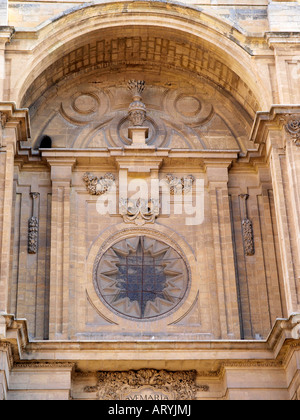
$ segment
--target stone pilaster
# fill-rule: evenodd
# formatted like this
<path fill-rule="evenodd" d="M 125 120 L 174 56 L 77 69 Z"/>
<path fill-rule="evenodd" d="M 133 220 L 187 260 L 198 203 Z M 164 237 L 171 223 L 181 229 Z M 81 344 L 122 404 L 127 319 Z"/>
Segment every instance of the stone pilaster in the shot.
<path fill-rule="evenodd" d="M 270 113 L 262 113 L 258 115 L 253 128 L 252 136 L 252 140 L 265 146 L 267 158 L 269 162 L 272 181 L 279 240 L 284 281 L 285 295 L 288 315 L 292 314 L 296 312 L 300 312 L 300 219 L 299 215 L 300 209 L 300 111 L 297 107 L 283 106 L 271 108 Z"/>
<path fill-rule="evenodd" d="M 6 400 L 8 391 L 9 376 L 12 363 L 12 355 L 11 344 L 7 342 L 1 342 L 0 340 L 0 401 L 2 400 Z"/>
<path fill-rule="evenodd" d="M 217 286 L 220 326 L 220 339 L 240 339 L 240 327 L 237 291 L 232 232 L 228 186 L 228 168 L 231 162 L 213 163 L 206 162 L 206 173 L 211 204 L 212 224 L 215 258 L 215 275 Z"/>
<path fill-rule="evenodd" d="M 50 304 L 49 333 L 50 339 L 58 339 L 67 338 L 68 325 L 69 321 L 68 314 L 68 309 L 70 257 L 70 198 L 72 174 L 72 170 L 76 162 L 74 158 L 60 160 L 58 159 L 48 159 L 51 169 L 52 191 L 51 231 L 51 249 L 50 272 Z"/>
<path fill-rule="evenodd" d="M 300 21 L 295 22 L 291 22 L 290 18 L 292 17 L 291 13 L 293 13 L 292 9 L 294 8 L 295 18 L 299 12 L 300 8 L 299 4 L 291 3 L 290 13 L 282 14 L 281 18 L 278 15 L 278 22 L 281 27 L 287 26 L 288 28 L 286 32 L 282 30 L 267 33 L 266 37 L 270 48 L 274 51 L 275 67 L 277 86 L 279 97 L 279 103 L 284 104 L 299 104 L 300 89 L 299 87 L 300 73 L 300 64 L 299 45 L 300 41 L 299 32 Z M 294 23 L 297 31 L 292 29 Z"/>
<path fill-rule="evenodd" d="M 0 101 L 4 100 L 4 84 L 6 72 L 5 67 L 5 51 L 6 45 L 10 40 L 11 37 L 13 33 L 13 28 L 6 26 L 1 26 L 1 20 L 0 21 Z M 0 0 L 0 19 L 1 19 L 2 5 L 1 6 L 2 1 Z M 4 12 L 5 14 L 5 9 Z M 6 12 L 7 14 L 7 9 Z"/>
<path fill-rule="evenodd" d="M 10 249 L 12 214 L 13 186 L 14 167 L 14 157 L 16 150 L 18 141 L 26 141 L 29 134 L 28 112 L 25 110 L 17 110 L 12 103 L 0 103 L 1 128 L 0 151 L 0 313 L 7 313 L 8 309 L 8 300 Z"/>

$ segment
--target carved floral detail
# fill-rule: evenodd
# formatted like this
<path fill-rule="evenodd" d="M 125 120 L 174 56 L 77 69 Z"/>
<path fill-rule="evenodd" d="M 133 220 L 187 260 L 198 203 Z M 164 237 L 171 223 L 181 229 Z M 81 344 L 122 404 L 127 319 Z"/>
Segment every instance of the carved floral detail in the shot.
<path fill-rule="evenodd" d="M 135 391 L 139 388 L 145 386 L 149 386 L 159 392 L 164 392 L 171 396 L 175 400 L 195 400 L 197 389 L 207 392 L 210 388 L 205 385 L 198 387 L 196 384 L 196 371 L 185 371 L 171 372 L 163 370 L 147 369 L 142 369 L 137 371 L 132 370 L 124 372 L 98 372 L 98 377 L 96 386 L 83 388 L 85 392 L 96 392 L 97 399 L 102 400 L 120 400 L 131 391 Z"/>
<path fill-rule="evenodd" d="M 291 118 L 288 122 L 285 127 L 287 132 L 288 132 L 297 146 L 300 146 L 300 119 L 295 118 Z"/>
<path fill-rule="evenodd" d="M 83 177 L 83 181 L 85 182 L 87 191 L 92 195 L 102 195 L 109 191 L 115 181 L 115 178 L 113 174 L 109 173 L 106 174 L 102 177 L 97 177 L 92 174 L 87 172 L 88 173 L 85 173 Z"/>
<path fill-rule="evenodd" d="M 124 223 L 134 223 L 137 225 L 141 226 L 147 223 L 154 223 L 156 218 L 159 213 L 159 200 L 152 199 L 148 200 L 144 199 L 138 199 L 136 200 L 120 198 L 119 203 L 119 209 L 120 213 L 123 217 Z"/>
<path fill-rule="evenodd" d="M 170 189 L 170 193 L 171 195 L 175 195 L 185 193 L 187 193 L 191 191 L 195 179 L 193 175 L 190 175 L 186 177 L 178 178 L 172 175 L 173 174 L 167 174 L 164 180 L 169 187 Z"/>

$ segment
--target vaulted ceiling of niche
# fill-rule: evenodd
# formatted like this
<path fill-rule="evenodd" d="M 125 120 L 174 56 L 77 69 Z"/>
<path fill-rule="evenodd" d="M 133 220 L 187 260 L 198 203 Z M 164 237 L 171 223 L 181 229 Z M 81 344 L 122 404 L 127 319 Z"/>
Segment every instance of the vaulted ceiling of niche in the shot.
<path fill-rule="evenodd" d="M 162 33 L 155 28 L 148 27 L 128 28 L 124 27 L 122 31 L 102 30 L 81 38 L 76 44 L 64 45 L 56 54 L 56 60 L 37 77 L 25 94 L 22 106 L 29 107 L 32 120 L 33 146 L 35 146 L 43 134 L 53 137 L 55 147 L 117 147 L 127 144 L 126 133 L 126 118 L 128 106 L 131 99 L 126 87 L 127 80 L 131 78 L 140 78 L 146 81 L 147 85 L 144 98 L 148 111 L 148 122 L 152 138 L 149 143 L 162 147 L 196 149 L 253 150 L 253 145 L 247 141 L 255 113 L 260 107 L 254 95 L 242 79 L 224 63 L 223 58 L 207 44 L 185 34 L 167 29 Z"/>

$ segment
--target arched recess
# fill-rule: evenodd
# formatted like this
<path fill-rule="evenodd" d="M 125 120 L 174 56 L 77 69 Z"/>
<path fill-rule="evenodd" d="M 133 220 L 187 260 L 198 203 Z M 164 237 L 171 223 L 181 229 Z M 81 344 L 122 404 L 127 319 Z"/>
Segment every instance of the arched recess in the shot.
<path fill-rule="evenodd" d="M 28 44 L 31 54 L 29 60 L 27 55 L 22 76 L 17 80 L 13 81 L 17 95 L 16 102 L 22 106 L 31 107 L 45 91 L 72 74 L 92 68 L 100 70 L 105 68 L 114 70 L 141 65 L 158 69 L 162 72 L 171 69 L 206 79 L 231 95 L 253 118 L 256 112 L 269 107 L 269 97 L 251 58 L 245 35 L 228 23 L 195 8 L 171 3 L 150 2 L 135 2 L 110 2 L 103 4 L 84 6 L 66 13 L 37 29 L 36 38 Z"/>
<path fill-rule="evenodd" d="M 36 148 L 41 136 L 51 136 L 53 147 L 78 149 L 122 146 L 122 125 L 126 133 L 126 118 L 131 96 L 126 89 L 126 82 L 132 78 L 146 80 L 147 86 L 143 99 L 147 106 L 148 117 L 158 133 L 153 145 L 166 148 L 213 150 L 233 152 L 234 156 L 253 150 L 255 146 L 248 141 L 251 128 L 256 112 L 267 108 L 271 101 L 260 77 L 257 73 L 244 35 L 229 24 L 193 8 L 169 3 L 132 1 L 84 6 L 63 15 L 37 30 L 36 37 L 26 44 L 32 54 L 26 54 L 23 74 L 15 83 L 19 106 L 30 108 L 32 131 L 32 147 Z M 245 158 L 240 168 L 233 168 L 229 177 L 231 191 L 227 187 L 226 176 L 222 181 L 222 192 L 217 188 L 211 191 L 207 201 L 207 211 L 213 213 L 218 207 L 230 214 L 229 196 L 232 191 L 232 204 L 240 266 L 245 260 L 241 233 L 240 196 L 240 183 L 244 189 L 250 186 L 254 192 L 251 207 L 255 212 L 248 217 L 255 218 L 254 229 L 258 240 L 261 220 L 256 213 L 256 194 L 261 197 L 259 177 Z M 218 242 L 231 237 L 230 216 L 224 218 L 225 226 L 218 226 L 219 218 L 209 217 L 200 237 L 208 238 L 210 254 L 208 267 L 203 267 L 214 283 L 221 270 L 213 271 L 213 258 L 222 252 L 220 259 L 231 261 L 228 278 L 233 286 L 235 281 L 235 268 L 231 252 L 231 242 L 218 249 Z M 257 306 L 251 303 L 259 301 L 263 312 L 268 298 L 267 291 L 262 298 L 256 295 L 257 276 L 251 277 L 241 266 L 240 273 L 236 273 L 240 280 L 240 294 L 243 298 L 243 337 L 253 337 L 253 331 L 263 335 L 269 330 L 269 320 L 262 316 L 263 322 L 250 331 L 251 315 L 256 313 Z M 72 195 L 77 187 L 81 192 L 79 202 L 85 205 L 87 199 L 80 173 L 84 164 L 74 176 Z M 69 255 L 76 255 L 76 240 Z M 169 165 L 177 171 L 175 158 Z M 205 247 L 201 247 L 200 256 L 206 264 L 203 254 Z M 213 242 L 213 232 L 221 236 Z M 114 224 L 116 219 L 110 218 L 107 223 Z M 282 314 L 277 309 L 277 303 L 273 313 Z M 93 226 L 91 237 L 98 230 Z M 221 153 L 213 156 L 222 158 Z M 227 301 L 235 303 L 234 298 Z"/>

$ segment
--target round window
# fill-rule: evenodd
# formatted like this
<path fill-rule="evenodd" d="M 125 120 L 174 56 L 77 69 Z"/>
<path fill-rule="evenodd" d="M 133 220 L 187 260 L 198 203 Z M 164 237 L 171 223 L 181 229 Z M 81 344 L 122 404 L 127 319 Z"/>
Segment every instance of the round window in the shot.
<path fill-rule="evenodd" d="M 188 285 L 188 270 L 182 257 L 171 247 L 165 243 L 145 236 L 140 236 L 132 238 L 125 239 L 115 244 L 104 253 L 99 262 L 96 270 L 95 283 L 96 290 L 101 300 L 113 310 L 126 317 L 141 320 L 146 320 L 166 314 L 178 306 L 185 296 Z"/>

